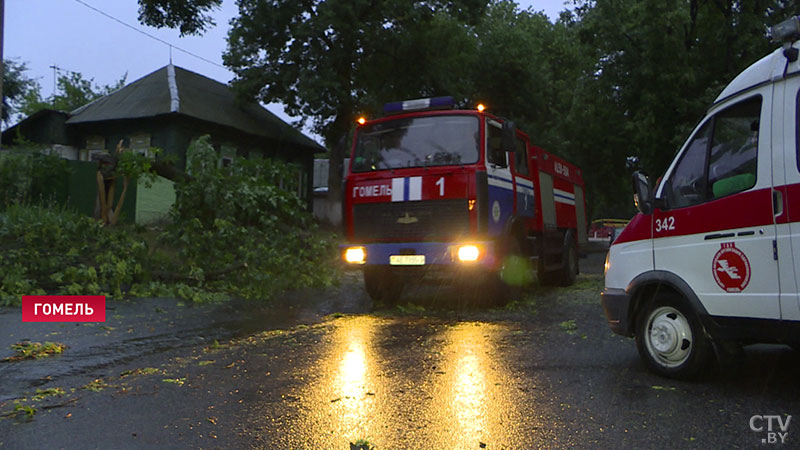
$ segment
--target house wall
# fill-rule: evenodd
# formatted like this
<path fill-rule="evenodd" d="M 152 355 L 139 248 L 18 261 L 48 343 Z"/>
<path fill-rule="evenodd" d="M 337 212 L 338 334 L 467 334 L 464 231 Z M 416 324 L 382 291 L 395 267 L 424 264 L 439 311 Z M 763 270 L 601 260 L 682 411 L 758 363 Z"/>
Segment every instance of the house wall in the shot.
<path fill-rule="evenodd" d="M 96 177 L 97 171 L 97 164 L 93 162 L 77 161 L 68 161 L 70 171 L 65 183 L 67 187 L 65 203 L 67 207 L 90 217 L 94 216 L 98 193 Z M 137 183 L 134 179 L 129 184 L 120 216 L 120 222 L 129 223 L 134 222 L 136 211 Z M 114 206 L 118 205 L 123 189 L 122 180 L 118 180 L 115 189 L 115 199 Z"/>
<path fill-rule="evenodd" d="M 89 139 L 98 144 L 98 148 L 113 152 L 120 140 L 126 148 L 131 145 L 131 135 L 148 134 L 150 138 L 150 146 L 160 148 L 164 155 L 174 155 L 178 168 L 185 168 L 185 151 L 192 140 L 208 133 L 214 146 L 219 150 L 223 146 L 236 148 L 236 157 L 257 157 L 276 158 L 299 166 L 301 170 L 303 191 L 309 210 L 312 206 L 313 178 L 313 155 L 309 149 L 296 147 L 284 142 L 253 135 L 225 126 L 174 113 L 155 117 L 70 124 L 64 124 L 66 116 L 61 113 L 44 114 L 37 122 L 26 125 L 21 130 L 28 140 L 34 137 L 41 143 L 57 143 L 72 146 L 88 160 Z M 75 175 L 69 180 L 70 186 L 68 192 L 70 206 L 88 215 L 94 215 L 95 178 L 96 164 L 89 161 L 75 161 L 83 163 L 75 165 Z M 128 216 L 126 220 L 131 221 L 136 217 L 136 186 L 131 184 L 123 210 Z M 153 201 L 145 194 L 146 201 Z"/>
<path fill-rule="evenodd" d="M 279 159 L 299 166 L 303 177 L 303 196 L 307 201 L 307 205 L 310 210 L 313 190 L 313 155 L 310 150 L 293 146 L 284 142 L 253 135 L 228 127 L 184 116 L 176 115 L 171 121 L 173 137 L 176 148 L 183 148 L 182 167 L 185 167 L 185 151 L 191 141 L 204 135 L 210 135 L 212 144 L 219 151 L 225 146 L 232 146 L 236 148 L 236 156 L 244 158 L 258 157 Z"/>
<path fill-rule="evenodd" d="M 171 207 L 174 203 L 176 198 L 175 188 L 173 182 L 162 177 L 158 177 L 149 187 L 144 180 L 140 180 L 137 184 L 135 208 L 135 222 L 138 224 L 147 224 L 167 219 Z"/>
<path fill-rule="evenodd" d="M 5 146 L 18 145 L 22 141 L 26 141 L 48 145 L 56 144 L 71 145 L 71 136 L 68 135 L 65 123 L 68 117 L 66 113 L 50 110 L 43 110 L 36 113 L 28 119 L 21 122 L 2 133 L 2 144 Z"/>

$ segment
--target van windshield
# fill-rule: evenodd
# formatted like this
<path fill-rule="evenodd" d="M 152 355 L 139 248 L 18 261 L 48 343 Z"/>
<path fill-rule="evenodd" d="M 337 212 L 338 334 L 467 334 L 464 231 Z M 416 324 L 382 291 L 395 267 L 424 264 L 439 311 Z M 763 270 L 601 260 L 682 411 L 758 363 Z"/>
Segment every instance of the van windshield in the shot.
<path fill-rule="evenodd" d="M 479 122 L 477 117 L 461 115 L 435 116 L 406 118 L 391 120 L 364 126 L 359 129 L 352 167 L 352 172 L 361 172 L 412 167 L 421 167 L 468 164 L 477 162 L 479 155 Z"/>

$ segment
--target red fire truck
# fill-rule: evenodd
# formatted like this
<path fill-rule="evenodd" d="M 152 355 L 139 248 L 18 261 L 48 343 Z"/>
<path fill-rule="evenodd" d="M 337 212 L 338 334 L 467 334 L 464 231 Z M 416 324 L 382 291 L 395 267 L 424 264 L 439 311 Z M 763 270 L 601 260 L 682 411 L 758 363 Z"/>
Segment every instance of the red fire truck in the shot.
<path fill-rule="evenodd" d="M 509 121 L 486 112 L 481 104 L 474 110 L 456 110 L 451 96 L 385 104 L 384 117 L 368 121 L 361 117 L 355 134 L 349 170 L 344 187 L 344 223 L 348 245 L 343 248 L 342 257 L 349 265 L 363 268 L 366 290 L 373 299 L 388 302 L 396 301 L 405 283 L 430 271 L 461 274 L 502 287 L 514 283 L 506 275 L 513 261 L 524 261 L 529 269 L 536 266 L 540 282 L 565 285 L 573 284 L 578 271 L 578 246 L 587 242 L 583 178 L 578 167 L 530 143 L 528 136 Z M 507 289 L 502 289 L 489 296 L 497 302 L 505 300 Z"/>

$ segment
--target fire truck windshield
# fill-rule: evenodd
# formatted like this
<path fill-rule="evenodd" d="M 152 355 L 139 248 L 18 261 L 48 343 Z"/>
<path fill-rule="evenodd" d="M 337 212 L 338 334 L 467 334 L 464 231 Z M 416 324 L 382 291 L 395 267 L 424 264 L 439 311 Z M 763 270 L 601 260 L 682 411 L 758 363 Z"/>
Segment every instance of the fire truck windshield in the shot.
<path fill-rule="evenodd" d="M 468 164 L 477 162 L 479 155 L 479 122 L 477 116 L 461 115 L 438 115 L 422 117 L 401 118 L 367 125 L 359 128 L 352 167 L 352 172 L 364 172 L 388 169 Z"/>

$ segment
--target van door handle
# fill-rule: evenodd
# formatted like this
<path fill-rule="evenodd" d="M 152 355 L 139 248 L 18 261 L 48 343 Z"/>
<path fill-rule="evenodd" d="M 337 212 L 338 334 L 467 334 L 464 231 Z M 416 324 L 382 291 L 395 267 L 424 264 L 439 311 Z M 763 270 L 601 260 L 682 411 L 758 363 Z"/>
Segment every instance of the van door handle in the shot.
<path fill-rule="evenodd" d="M 704 240 L 709 240 L 726 238 L 735 237 L 735 233 L 728 232 L 730 233 L 721 233 L 711 234 L 704 236 Z"/>
<path fill-rule="evenodd" d="M 777 217 L 781 216 L 783 213 L 783 195 L 781 191 L 773 189 L 772 192 L 773 208 L 774 216 Z"/>

